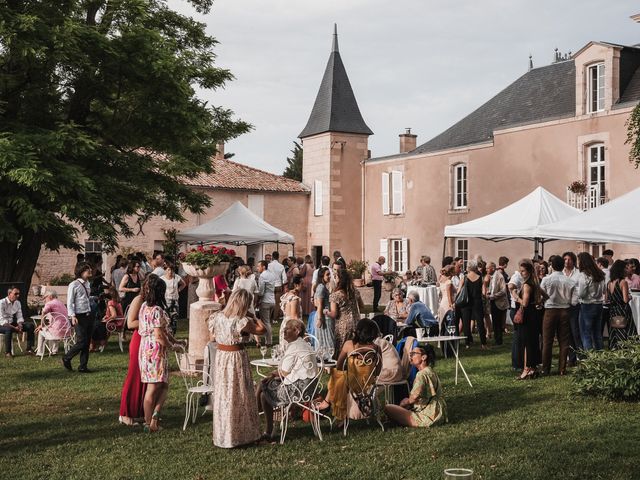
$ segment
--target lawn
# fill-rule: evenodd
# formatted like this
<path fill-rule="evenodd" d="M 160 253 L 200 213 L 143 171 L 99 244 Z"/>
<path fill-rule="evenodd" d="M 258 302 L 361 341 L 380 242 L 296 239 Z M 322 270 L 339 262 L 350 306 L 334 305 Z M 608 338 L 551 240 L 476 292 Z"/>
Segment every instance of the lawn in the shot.
<path fill-rule="evenodd" d="M 510 336 L 504 346 L 483 352 L 475 347 L 461 355 L 475 388 L 463 381 L 454 386 L 454 361 L 441 359 L 435 367 L 443 383 L 449 411 L 449 424 L 429 429 L 390 428 L 383 433 L 378 427 L 361 422 L 353 423 L 346 438 L 337 431 L 326 434 L 324 443 L 314 439 L 310 425 L 298 421 L 291 427 L 285 444 L 228 450 L 213 448 L 211 441 L 211 418 L 207 415 L 183 431 L 184 395 L 181 379 L 172 376 L 169 399 L 162 416 L 164 430 L 158 434 L 144 434 L 141 427 L 124 427 L 117 422 L 121 385 L 126 373 L 128 356 L 120 352 L 113 338 L 105 352 L 91 356 L 90 366 L 96 373 L 85 375 L 67 372 L 59 365 L 59 357 L 40 359 L 18 356 L 13 360 L 0 359 L 0 466 L 3 478 L 94 479 L 106 478 L 253 479 L 308 479 L 323 478 L 346 479 L 441 479 L 446 467 L 466 467 L 475 470 L 475 479 L 568 479 L 572 478 L 609 479 L 640 478 L 640 403 L 613 403 L 574 394 L 570 377 L 555 376 L 519 383 L 510 368 Z M 259 356 L 254 347 L 250 355 Z"/>

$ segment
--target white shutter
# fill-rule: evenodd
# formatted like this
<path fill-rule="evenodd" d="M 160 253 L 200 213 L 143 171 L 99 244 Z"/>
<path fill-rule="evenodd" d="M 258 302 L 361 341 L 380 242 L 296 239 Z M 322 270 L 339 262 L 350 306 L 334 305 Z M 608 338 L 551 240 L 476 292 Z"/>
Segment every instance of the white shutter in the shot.
<path fill-rule="evenodd" d="M 388 254 L 388 248 L 389 244 L 388 239 L 385 238 L 380 240 L 380 251 L 379 255 L 383 257 L 385 257 L 386 263 L 382 266 L 382 270 L 385 271 L 388 269 L 388 265 L 390 264 L 390 260 Z"/>
<path fill-rule="evenodd" d="M 321 216 L 323 213 L 323 201 L 322 182 L 319 180 L 314 180 L 314 216 Z"/>
<path fill-rule="evenodd" d="M 403 238 L 401 239 L 401 243 L 402 273 L 403 273 L 409 270 L 409 257 L 408 240 L 407 238 Z"/>
<path fill-rule="evenodd" d="M 392 214 L 403 214 L 403 172 L 399 171 L 391 171 L 392 177 Z"/>
<path fill-rule="evenodd" d="M 383 171 L 382 176 L 382 207 L 383 215 L 389 215 L 390 211 L 389 184 L 389 173 Z"/>
<path fill-rule="evenodd" d="M 264 219 L 264 195 L 256 195 L 248 194 L 248 209 L 259 217 Z"/>

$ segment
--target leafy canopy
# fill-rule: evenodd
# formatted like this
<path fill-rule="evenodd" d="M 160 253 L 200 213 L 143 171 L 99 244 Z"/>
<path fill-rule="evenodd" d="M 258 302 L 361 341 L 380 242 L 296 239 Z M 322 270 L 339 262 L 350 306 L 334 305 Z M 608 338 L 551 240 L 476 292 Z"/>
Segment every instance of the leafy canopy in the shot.
<path fill-rule="evenodd" d="M 199 213 L 210 203 L 206 195 L 181 184 L 179 177 L 191 177 L 211 169 L 210 158 L 217 142 L 233 138 L 249 130 L 249 124 L 234 119 L 231 110 L 210 105 L 196 97 L 196 89 L 217 89 L 233 78 L 229 71 L 215 66 L 215 39 L 206 34 L 205 25 L 171 10 L 164 0 L 1 0 L 0 5 L 0 248 L 0 260 L 19 263 L 28 243 L 43 244 L 49 249 L 80 248 L 76 237 L 80 228 L 109 248 L 116 247 L 118 235 L 130 236 L 136 232 L 131 223 L 142 225 L 150 216 L 161 215 L 170 220 L 182 221 L 184 209 Z M 208 12 L 213 0 L 190 0 L 199 12 Z"/>

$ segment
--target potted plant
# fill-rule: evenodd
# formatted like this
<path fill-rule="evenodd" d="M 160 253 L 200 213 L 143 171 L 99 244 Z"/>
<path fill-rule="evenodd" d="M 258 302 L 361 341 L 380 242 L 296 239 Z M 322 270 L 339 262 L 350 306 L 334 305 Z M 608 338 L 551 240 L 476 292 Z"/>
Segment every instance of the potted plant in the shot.
<path fill-rule="evenodd" d="M 368 268 L 368 264 L 366 261 L 358 260 L 351 260 L 347 267 L 353 278 L 353 283 L 355 287 L 360 287 L 364 286 L 364 274 Z"/>
<path fill-rule="evenodd" d="M 191 276 L 199 278 L 198 287 L 196 291 L 200 301 L 210 301 L 213 297 L 213 285 L 211 280 L 214 276 L 225 274 L 228 268 L 230 262 L 235 256 L 236 252 L 225 247 L 215 246 L 205 247 L 201 245 L 196 248 L 180 254 L 179 258 L 186 273 Z"/>
<path fill-rule="evenodd" d="M 392 271 L 388 271 L 380 273 L 384 277 L 383 287 L 384 291 L 391 292 L 395 287 L 395 279 L 399 276 L 396 272 Z"/>
<path fill-rule="evenodd" d="M 587 186 L 585 182 L 579 181 L 573 181 L 568 187 L 569 191 L 570 191 L 575 194 L 586 194 L 587 190 Z"/>

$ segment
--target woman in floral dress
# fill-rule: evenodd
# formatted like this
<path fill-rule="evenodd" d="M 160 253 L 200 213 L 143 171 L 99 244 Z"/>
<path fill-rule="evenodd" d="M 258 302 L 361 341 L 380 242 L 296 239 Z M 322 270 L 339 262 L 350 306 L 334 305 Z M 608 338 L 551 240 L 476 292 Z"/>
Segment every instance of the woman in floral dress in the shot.
<path fill-rule="evenodd" d="M 403 426 L 416 427 L 429 427 L 435 424 L 447 421 L 447 413 L 446 404 L 442 392 L 442 386 L 436 373 L 432 368 L 434 364 L 435 352 L 431 345 L 414 347 L 410 353 L 411 362 L 418 370 L 409 398 L 402 399 L 399 406 L 390 404 L 385 406 L 385 412 L 390 419 Z"/>
<path fill-rule="evenodd" d="M 144 400 L 145 431 L 154 432 L 159 430 L 158 422 L 160 411 L 167 397 L 168 391 L 168 351 L 177 348 L 170 331 L 170 320 L 163 308 L 166 285 L 163 281 L 159 281 L 146 293 L 145 301 L 140 310 L 138 332 L 141 338 L 138 356 L 141 381 L 147 385 Z"/>
<path fill-rule="evenodd" d="M 213 392 L 211 396 L 213 413 L 213 444 L 218 447 L 231 448 L 255 442 L 260 439 L 260 426 L 257 403 L 251 373 L 248 355 L 244 348 L 244 340 L 249 338 L 249 335 L 263 335 L 266 330 L 263 323 L 248 312 L 252 299 L 252 294 L 244 289 L 237 289 L 232 293 L 224 310 L 211 316 L 209 320 L 209 329 L 218 344 L 212 371 Z"/>
<path fill-rule="evenodd" d="M 355 329 L 357 323 L 360 319 L 360 310 L 364 305 L 357 290 L 353 286 L 352 278 L 347 269 L 340 269 L 338 272 L 338 277 L 335 291 L 330 296 L 330 309 L 326 309 L 324 313 L 335 321 L 335 348 L 334 355 L 340 354 L 345 341 L 352 339 Z"/>

